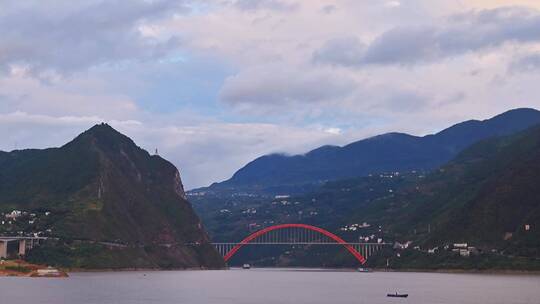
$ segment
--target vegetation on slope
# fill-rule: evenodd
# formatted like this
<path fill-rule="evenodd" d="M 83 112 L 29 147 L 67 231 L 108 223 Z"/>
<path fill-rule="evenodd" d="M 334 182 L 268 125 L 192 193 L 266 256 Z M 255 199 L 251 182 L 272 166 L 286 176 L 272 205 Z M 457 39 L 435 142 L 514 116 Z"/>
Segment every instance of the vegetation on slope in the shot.
<path fill-rule="evenodd" d="M 290 222 L 303 222 L 317 225 L 338 233 L 348 240 L 355 241 L 361 236 L 373 235 L 386 241 L 405 243 L 412 240 L 412 245 L 397 258 L 394 251 L 383 253 L 379 258 L 371 260 L 372 265 L 385 266 L 388 258 L 393 268 L 493 268 L 540 269 L 540 189 L 537 185 L 540 181 L 540 127 L 533 127 L 514 135 L 482 141 L 465 150 L 449 163 L 428 174 L 417 172 L 380 174 L 367 177 L 330 182 L 312 193 L 284 199 L 289 203 L 282 204 L 279 199 L 270 196 L 244 195 L 241 201 L 237 195 L 223 199 L 218 192 L 209 192 L 197 198 L 196 207 L 205 212 L 213 236 L 220 238 L 240 238 L 233 231 L 245 231 L 254 223 L 263 227 L 273 223 Z M 442 249 L 455 243 L 467 243 L 481 252 L 470 259 Z M 341 230 L 344 226 L 367 222 L 369 227 L 356 230 Z M 227 235 L 213 228 L 220 225 L 230 227 Z M 428 249 L 439 248 L 438 255 L 428 254 Z M 262 253 L 258 258 L 262 260 L 269 258 Z M 256 213 L 244 211 L 256 209 Z"/>
<path fill-rule="evenodd" d="M 48 213 L 47 218 L 38 218 L 23 227 L 14 220 L 0 228 L 4 234 L 37 234 L 53 237 L 58 241 L 35 250 L 31 255 L 36 261 L 43 262 L 50 257 L 63 256 L 63 266 L 86 267 L 140 266 L 209 267 L 222 267 L 222 260 L 211 246 L 199 220 L 186 200 L 178 171 L 172 164 L 158 156 L 149 154 L 137 146 L 127 137 L 119 133 L 107 125 L 103 124 L 91 128 L 63 147 L 55 149 L 14 151 L 0 156 L 0 212 L 6 213 L 16 209 L 28 214 Z M 94 242 L 115 244 L 114 250 L 108 246 L 93 246 Z M 96 251 L 94 255 L 87 255 L 89 248 Z"/>

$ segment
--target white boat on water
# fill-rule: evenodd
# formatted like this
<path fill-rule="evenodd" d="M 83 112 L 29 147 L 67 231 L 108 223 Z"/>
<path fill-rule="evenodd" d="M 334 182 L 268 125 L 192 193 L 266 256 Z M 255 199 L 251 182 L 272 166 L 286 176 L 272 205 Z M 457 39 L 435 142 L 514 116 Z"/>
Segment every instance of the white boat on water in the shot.
<path fill-rule="evenodd" d="M 371 272 L 371 270 L 367 268 L 359 267 L 361 268 L 357 268 L 357 271 L 360 272 Z"/>
<path fill-rule="evenodd" d="M 245 269 L 250 269 L 251 267 L 251 265 L 246 263 L 247 264 L 243 264 L 242 268 Z"/>

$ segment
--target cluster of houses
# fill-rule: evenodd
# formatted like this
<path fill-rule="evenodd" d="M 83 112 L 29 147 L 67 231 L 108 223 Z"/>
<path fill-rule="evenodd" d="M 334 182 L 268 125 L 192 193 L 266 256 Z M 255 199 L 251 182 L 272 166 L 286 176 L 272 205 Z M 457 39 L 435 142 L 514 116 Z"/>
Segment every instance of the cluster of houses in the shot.
<path fill-rule="evenodd" d="M 270 204 L 275 205 L 281 205 L 283 206 L 292 205 L 292 202 L 290 202 L 286 200 L 283 200 L 279 201 L 274 201 Z"/>
<path fill-rule="evenodd" d="M 278 200 L 279 199 L 286 199 L 290 198 L 290 195 L 276 195 L 275 194 L 274 199 Z"/>
<path fill-rule="evenodd" d="M 6 213 L 0 213 L 0 233 L 7 232 L 13 233 L 16 232 L 11 230 L 15 228 L 19 229 L 26 226 L 36 224 L 40 219 L 43 216 L 47 217 L 51 215 L 51 211 L 47 211 L 42 213 L 37 213 L 18 210 L 13 210 Z M 16 231 L 17 235 L 21 236 L 23 235 L 37 237 L 43 236 L 52 232 L 51 228 L 44 231 L 41 231 L 26 233 L 22 231 Z"/>
<path fill-rule="evenodd" d="M 249 208 L 247 209 L 242 211 L 242 214 L 255 214 L 257 213 L 257 209 L 255 208 Z"/>
<path fill-rule="evenodd" d="M 300 205 L 300 202 L 297 201 L 293 202 L 283 199 L 281 200 L 276 200 L 271 203 L 271 204 L 275 206 L 276 205 L 288 206 L 291 205 Z"/>
<path fill-rule="evenodd" d="M 445 250 L 450 250 L 455 253 L 459 254 L 460 256 L 467 257 L 472 256 L 470 255 L 475 255 L 479 254 L 479 250 L 475 247 L 471 246 L 468 246 L 468 243 L 454 243 L 454 244 L 444 246 Z"/>
<path fill-rule="evenodd" d="M 438 253 L 441 249 L 445 251 L 450 251 L 463 257 L 467 257 L 480 254 L 480 250 L 475 247 L 471 246 L 467 243 L 455 243 L 451 244 L 447 244 L 441 248 L 437 246 L 438 247 L 431 248 L 427 250 L 427 254 L 434 254 Z M 410 241 L 408 241 L 404 243 L 395 242 L 393 248 L 400 250 L 409 249 L 413 243 Z M 414 246 L 412 249 L 420 251 L 424 251 L 418 246 Z"/>
<path fill-rule="evenodd" d="M 378 237 L 377 236 L 373 234 L 369 236 L 359 236 L 359 238 L 358 238 L 360 242 L 370 243 L 374 243 L 375 242 L 379 244 L 381 244 L 384 242 L 383 239 L 384 238 Z"/>
<path fill-rule="evenodd" d="M 291 196 L 287 194 L 281 194 L 279 195 L 275 195 L 270 203 L 274 207 L 281 207 L 298 206 L 302 204 L 301 202 L 297 201 L 291 201 L 290 198 Z M 296 217 L 301 220 L 306 217 L 315 217 L 319 215 L 319 211 L 312 208 L 307 210 L 303 210 L 295 211 L 285 208 L 284 211 L 285 211 L 283 215 L 287 217 Z M 273 212 L 265 206 L 261 206 L 260 208 L 253 207 L 249 207 L 239 210 L 238 212 L 247 217 L 252 217 L 261 214 L 269 214 Z M 239 204 L 232 202 L 228 204 L 232 206 L 232 208 L 223 208 L 218 211 L 220 215 L 225 216 L 230 216 L 236 213 L 234 207 Z M 252 223 L 249 228 L 252 229 L 259 223 Z M 191 194 L 194 195 L 200 195 L 198 194 Z"/>
<path fill-rule="evenodd" d="M 219 212 L 222 214 L 231 214 L 232 212 L 228 209 L 221 209 Z"/>
<path fill-rule="evenodd" d="M 371 225 L 366 222 L 365 222 L 361 224 L 359 224 L 357 223 L 349 225 L 346 225 L 340 228 L 341 231 L 356 231 L 360 229 L 367 228 L 371 227 Z"/>
<path fill-rule="evenodd" d="M 381 178 L 389 178 L 398 177 L 400 174 L 400 172 L 390 172 L 388 173 L 382 173 L 377 175 Z M 372 177 L 375 175 L 371 174 L 368 174 L 368 177 Z"/>

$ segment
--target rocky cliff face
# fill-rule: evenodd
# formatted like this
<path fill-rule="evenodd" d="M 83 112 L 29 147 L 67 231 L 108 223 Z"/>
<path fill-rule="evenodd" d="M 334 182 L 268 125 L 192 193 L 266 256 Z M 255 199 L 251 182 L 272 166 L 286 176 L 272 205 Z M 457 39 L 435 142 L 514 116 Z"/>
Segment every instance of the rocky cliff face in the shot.
<path fill-rule="evenodd" d="M 32 254 L 37 259 L 46 259 L 46 255 L 62 256 L 68 266 L 84 267 L 220 267 L 224 262 L 211 246 L 199 219 L 186 199 L 179 171 L 171 163 L 156 155 L 152 155 L 135 145 L 133 141 L 104 123 L 93 127 L 59 149 L 16 151 L 3 156 L 0 165 L 0 209 L 7 210 L 15 208 L 35 213 L 45 209 L 54 214 L 52 218 L 36 227 L 24 227 L 27 232 L 42 229 L 66 242 L 53 244 L 40 250 L 50 250 L 40 255 L 39 250 Z M 97 252 L 92 257 L 81 257 L 86 253 L 65 252 L 74 242 L 78 247 L 92 245 Z"/>

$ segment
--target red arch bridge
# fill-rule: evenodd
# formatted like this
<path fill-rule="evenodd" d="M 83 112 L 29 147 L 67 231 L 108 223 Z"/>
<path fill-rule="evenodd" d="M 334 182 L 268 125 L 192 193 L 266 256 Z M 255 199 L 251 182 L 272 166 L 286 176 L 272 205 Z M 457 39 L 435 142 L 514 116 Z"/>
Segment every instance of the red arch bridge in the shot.
<path fill-rule="evenodd" d="M 385 246 L 392 245 L 388 243 L 357 243 L 347 242 L 338 236 L 324 229 L 315 226 L 304 224 L 282 224 L 264 228 L 248 236 L 239 243 L 212 243 L 227 263 L 243 246 L 264 245 L 335 245 L 342 246 L 362 264 L 365 264 L 367 259 L 379 251 Z"/>

